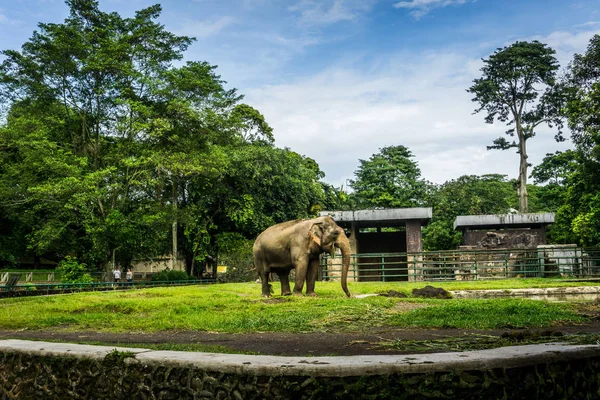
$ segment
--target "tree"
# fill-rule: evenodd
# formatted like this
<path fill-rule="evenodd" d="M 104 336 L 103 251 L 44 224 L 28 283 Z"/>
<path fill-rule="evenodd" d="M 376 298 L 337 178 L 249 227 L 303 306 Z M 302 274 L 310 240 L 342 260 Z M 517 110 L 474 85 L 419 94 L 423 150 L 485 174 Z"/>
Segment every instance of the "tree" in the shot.
<path fill-rule="evenodd" d="M 369 160 L 359 160 L 360 164 L 355 173 L 356 180 L 350 180 L 350 185 L 354 190 L 358 207 L 383 207 L 387 208 L 400 207 L 415 207 L 423 205 L 427 191 L 427 186 L 425 181 L 421 179 L 421 172 L 416 162 L 412 160 L 413 156 L 412 152 L 403 145 L 383 147 L 378 153 L 372 155 Z"/>
<path fill-rule="evenodd" d="M 39 24 L 39 29 L 22 47 L 21 51 L 7 50 L 2 52 L 5 58 L 0 67 L 0 98 L 4 105 L 9 105 L 14 117 L 7 121 L 9 148 L 19 149 L 15 166 L 26 177 L 32 166 L 25 158 L 33 150 L 40 152 L 42 147 L 32 147 L 35 142 L 46 141 L 54 152 L 61 155 L 45 172 L 41 179 L 24 191 L 30 209 L 42 214 L 39 220 L 43 228 L 47 221 L 56 220 L 53 229 L 36 229 L 35 224 L 28 224 L 32 232 L 28 235 L 31 248 L 45 247 L 44 236 L 61 237 L 56 233 L 71 230 L 85 233 L 81 241 L 88 241 L 88 264 L 99 264 L 120 248 L 131 248 L 123 238 L 141 245 L 142 240 L 149 242 L 148 228 L 155 233 L 156 218 L 132 218 L 136 212 L 147 209 L 148 197 L 142 196 L 155 170 L 150 161 L 158 158 L 144 151 L 144 140 L 152 141 L 157 129 L 148 129 L 160 125 L 169 112 L 153 120 L 154 126 L 147 123 L 148 102 L 156 104 L 161 82 L 166 82 L 174 60 L 179 60 L 192 39 L 171 34 L 154 21 L 160 14 L 160 6 L 153 6 L 137 12 L 134 18 L 122 18 L 116 13 L 107 14 L 99 10 L 97 0 L 67 0 L 71 15 L 61 24 Z M 48 203 L 56 206 L 50 211 Z M 35 231 L 52 235 L 38 235 Z M 36 128 L 27 130 L 21 126 Z"/>
<path fill-rule="evenodd" d="M 528 160 L 527 149 L 527 141 L 536 135 L 535 129 L 544 122 L 551 127 L 555 125 L 560 128 L 556 138 L 562 140 L 560 130 L 562 123 L 557 111 L 560 106 L 560 98 L 553 89 L 559 64 L 554 55 L 554 50 L 537 41 L 530 42 L 516 42 L 511 45 L 497 50 L 487 59 L 483 59 L 482 77 L 474 80 L 474 84 L 466 91 L 475 95 L 472 100 L 480 105 L 474 112 L 486 112 L 485 123 L 493 123 L 496 119 L 512 127 L 505 132 L 510 137 L 516 137 L 516 141 L 509 142 L 503 136 L 497 139 L 487 148 L 505 150 L 515 147 L 520 156 L 519 177 L 518 176 L 519 211 L 523 213 L 528 212 L 527 179 Z"/>
<path fill-rule="evenodd" d="M 18 50 L 5 50 L 0 67 L 0 103 L 7 112 L 0 126 L 0 262 L 11 264 L 24 253 L 51 254 L 58 260 L 72 254 L 90 266 L 103 266 L 109 260 L 126 264 L 135 258 L 169 254 L 184 254 L 190 272 L 216 254 L 233 232 L 251 238 L 269 225 L 286 220 L 314 216 L 332 196 L 325 197 L 324 175 L 315 161 L 291 151 L 274 147 L 273 131 L 259 111 L 241 102 L 243 98 L 235 89 L 227 89 L 215 66 L 200 61 L 179 62 L 193 38 L 174 35 L 155 21 L 160 16 L 160 5 L 138 11 L 132 19 L 101 11 L 96 0 L 67 0 L 71 14 L 62 24 L 39 24 L 39 30 Z"/>
<path fill-rule="evenodd" d="M 513 184 L 503 175 L 492 174 L 479 176 L 468 175 L 446 182 L 438 188 L 428 204 L 433 209 L 432 222 L 423 229 L 423 241 L 425 250 L 446 250 L 453 249 L 461 243 L 461 233 L 454 230 L 453 225 L 455 218 L 460 215 L 504 214 L 509 212 L 511 208 L 516 206 L 518 201 L 514 193 Z"/>
<path fill-rule="evenodd" d="M 557 211 L 555 227 L 554 231 L 558 232 L 557 241 L 565 243 L 576 242 L 581 245 L 600 246 L 600 35 L 594 35 L 589 43 L 585 54 L 576 54 L 562 82 L 566 102 L 563 111 L 567 118 L 575 148 L 573 164 L 569 164 L 569 168 L 574 168 L 565 181 L 566 185 L 566 192 L 564 204 Z"/>
<path fill-rule="evenodd" d="M 538 193 L 539 208 L 544 211 L 555 212 L 566 203 L 567 189 L 572 175 L 577 169 L 576 152 L 572 150 L 567 150 L 563 152 L 559 151 L 546 154 L 541 163 L 533 168 L 531 176 L 536 184 L 541 185 L 537 187 Z"/>
<path fill-rule="evenodd" d="M 155 21 L 162 11 L 158 5 L 138 11 L 133 18 L 123 18 L 117 14 L 101 12 L 96 0 L 67 0 L 71 15 L 61 24 L 42 24 L 20 50 L 5 50 L 0 68 L 0 100 L 8 113 L 0 132 L 0 185 L 7 189 L 0 194 L 0 207 L 7 212 L 4 238 L 24 238 L 31 252 L 55 252 L 59 259 L 73 251 L 89 265 L 99 265 L 112 258 L 125 262 L 135 257 L 178 252 L 178 248 L 185 248 L 185 233 L 198 232 L 211 224 L 213 214 L 197 208 L 210 202 L 204 188 L 217 185 L 229 167 L 228 161 L 238 148 L 254 144 L 269 147 L 273 142 L 272 130 L 257 110 L 240 102 L 242 98 L 234 89 L 226 89 L 215 67 L 205 62 L 192 61 L 175 66 L 193 39 L 172 34 Z M 232 208 L 210 212 L 239 212 Z M 17 245 L 10 252 L 24 253 Z M 0 257 L 10 261 L 9 257 L 0 250 Z"/>

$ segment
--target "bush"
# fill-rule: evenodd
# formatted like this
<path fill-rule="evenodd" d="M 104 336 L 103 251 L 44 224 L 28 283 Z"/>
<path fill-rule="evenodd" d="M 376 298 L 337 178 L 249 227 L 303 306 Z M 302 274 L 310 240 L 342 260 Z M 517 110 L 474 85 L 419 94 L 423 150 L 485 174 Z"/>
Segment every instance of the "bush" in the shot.
<path fill-rule="evenodd" d="M 185 281 L 193 279 L 184 271 L 179 271 L 166 269 L 164 270 L 152 275 L 152 281 Z"/>
<path fill-rule="evenodd" d="M 228 283 L 251 282 L 258 278 L 258 274 L 253 266 L 247 262 L 242 265 L 235 263 L 231 263 L 228 267 L 226 273 L 217 273 L 217 282 Z M 231 266 L 231 264 L 240 266 Z"/>
<path fill-rule="evenodd" d="M 217 274 L 217 282 L 249 282 L 259 278 L 253 265 L 252 248 L 254 241 L 245 238 L 241 235 L 237 233 L 227 233 L 219 235 L 218 239 L 219 251 L 219 264 L 228 266 L 226 273 Z"/>
<path fill-rule="evenodd" d="M 56 269 L 62 283 L 87 283 L 95 281 L 87 271 L 87 267 L 85 263 L 79 263 L 76 257 L 66 256 L 64 260 L 60 261 Z"/>
<path fill-rule="evenodd" d="M 15 268 L 17 267 L 18 263 L 17 259 L 11 254 L 0 249 L 0 269 L 4 269 Z"/>

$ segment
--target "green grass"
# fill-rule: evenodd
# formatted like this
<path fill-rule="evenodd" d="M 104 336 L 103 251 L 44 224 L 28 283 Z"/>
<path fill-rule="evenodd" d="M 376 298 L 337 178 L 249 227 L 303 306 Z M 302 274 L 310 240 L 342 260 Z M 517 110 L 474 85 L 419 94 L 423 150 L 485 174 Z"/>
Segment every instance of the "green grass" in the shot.
<path fill-rule="evenodd" d="M 575 314 L 572 304 L 554 303 L 535 300 L 521 299 L 464 299 L 458 300 L 452 299 L 450 300 L 430 300 L 431 306 L 406 313 L 397 314 L 390 319 L 390 325 L 406 327 L 433 328 L 484 329 L 499 329 L 503 328 L 518 329 L 533 327 L 545 327 L 554 325 L 582 323 L 587 319 Z"/>
<path fill-rule="evenodd" d="M 577 314 L 573 304 L 563 304 L 521 299 L 504 299 L 482 300 L 466 299 L 436 300 L 391 298 L 378 296 L 362 298 L 345 298 L 338 282 L 317 282 L 318 298 L 276 296 L 270 299 L 260 298 L 260 285 L 252 283 L 158 288 L 124 291 L 93 292 L 64 295 L 6 299 L 0 300 L 0 328 L 9 330 L 26 329 L 61 329 L 75 331 L 130 332 L 147 332 L 193 330 L 230 333 L 260 332 L 360 331 L 367 327 L 378 326 L 485 329 L 511 327 L 540 327 L 584 322 L 585 318 Z M 392 289 L 409 294 L 413 288 L 419 288 L 428 284 L 448 290 L 469 289 L 501 289 L 525 287 L 549 287 L 583 285 L 578 283 L 537 279 L 524 280 L 428 283 L 349 283 L 352 294 L 385 293 Z M 275 294 L 279 293 L 279 284 L 274 284 Z M 420 309 L 406 303 L 419 303 Z"/>
<path fill-rule="evenodd" d="M 577 345 L 598 344 L 600 339 L 600 334 L 576 334 L 565 336 L 556 334 L 556 332 L 547 331 L 536 334 L 527 335 L 523 337 L 505 336 L 496 336 L 477 334 L 466 335 L 462 337 L 445 338 L 434 340 L 402 340 L 398 339 L 377 343 L 381 348 L 391 348 L 404 351 L 425 352 L 446 352 L 479 350 L 526 344 L 535 344 L 559 342 Z"/>

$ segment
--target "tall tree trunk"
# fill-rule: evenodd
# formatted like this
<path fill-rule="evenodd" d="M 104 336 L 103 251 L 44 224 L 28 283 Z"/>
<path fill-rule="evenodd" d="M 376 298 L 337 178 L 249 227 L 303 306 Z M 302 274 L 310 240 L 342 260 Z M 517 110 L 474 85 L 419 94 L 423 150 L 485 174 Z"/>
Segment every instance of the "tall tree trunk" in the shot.
<path fill-rule="evenodd" d="M 526 185 L 527 183 L 527 160 L 526 141 L 527 139 L 525 129 L 522 125 L 520 115 L 515 113 L 516 128 L 516 132 L 518 139 L 520 161 L 519 172 L 519 184 L 518 188 L 519 202 L 519 213 L 528 213 L 528 197 Z"/>
<path fill-rule="evenodd" d="M 520 155 L 519 180 L 519 213 L 528 213 L 528 195 L 526 186 L 527 182 L 527 170 L 528 164 L 527 162 L 526 141 L 525 137 L 520 137 L 519 145 L 520 149 L 519 153 Z"/>
<path fill-rule="evenodd" d="M 172 200 L 171 198 L 172 204 L 173 217 L 172 228 L 172 246 L 171 265 L 171 269 L 174 270 L 176 266 L 178 249 L 177 248 L 178 237 L 177 234 L 177 228 L 178 224 L 177 219 L 177 180 L 174 174 L 173 178 L 172 189 Z"/>

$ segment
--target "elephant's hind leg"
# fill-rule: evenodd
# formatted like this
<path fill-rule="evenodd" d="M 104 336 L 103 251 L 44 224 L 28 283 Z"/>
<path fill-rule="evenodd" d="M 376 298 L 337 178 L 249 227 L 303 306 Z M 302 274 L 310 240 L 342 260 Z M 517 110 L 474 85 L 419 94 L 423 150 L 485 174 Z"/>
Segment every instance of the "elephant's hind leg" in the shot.
<path fill-rule="evenodd" d="M 262 288 L 262 296 L 265 297 L 271 297 L 272 290 L 272 286 L 269 282 L 269 278 L 270 272 L 267 266 L 262 266 L 262 268 L 258 268 L 259 274 L 260 280 L 261 278 Z"/>
<path fill-rule="evenodd" d="M 292 294 L 289 281 L 289 273 L 288 271 L 285 271 L 281 272 L 277 272 L 281 285 L 281 295 L 283 296 L 287 296 Z"/>

